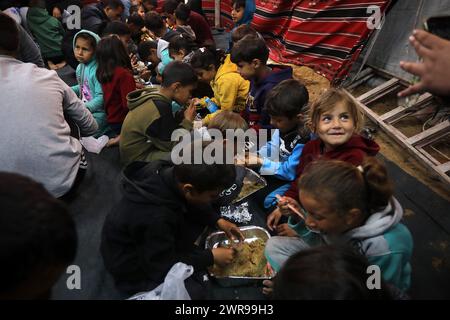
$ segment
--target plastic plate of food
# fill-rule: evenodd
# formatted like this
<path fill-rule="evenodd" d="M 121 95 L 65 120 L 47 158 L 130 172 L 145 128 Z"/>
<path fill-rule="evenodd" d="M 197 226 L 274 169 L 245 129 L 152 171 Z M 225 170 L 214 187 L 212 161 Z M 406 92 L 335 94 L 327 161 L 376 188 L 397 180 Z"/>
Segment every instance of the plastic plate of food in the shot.
<path fill-rule="evenodd" d="M 220 267 L 216 265 L 208 269 L 210 276 L 215 278 L 221 285 L 225 287 L 242 285 L 266 279 L 270 279 L 275 275 L 267 261 L 264 254 L 265 244 L 271 235 L 263 228 L 255 226 L 239 227 L 245 238 L 244 243 L 238 243 L 237 239 L 235 243 L 231 243 L 223 231 L 212 233 L 207 237 L 205 245 L 206 249 L 212 249 L 220 247 L 233 247 L 236 251 L 235 257 L 233 262 L 225 267 Z"/>
<path fill-rule="evenodd" d="M 243 185 L 241 190 L 238 196 L 232 203 L 233 204 L 240 202 L 245 199 L 247 198 L 254 193 L 267 186 L 267 183 L 265 179 L 254 171 L 248 168 L 246 168 L 246 174 L 243 181 Z"/>

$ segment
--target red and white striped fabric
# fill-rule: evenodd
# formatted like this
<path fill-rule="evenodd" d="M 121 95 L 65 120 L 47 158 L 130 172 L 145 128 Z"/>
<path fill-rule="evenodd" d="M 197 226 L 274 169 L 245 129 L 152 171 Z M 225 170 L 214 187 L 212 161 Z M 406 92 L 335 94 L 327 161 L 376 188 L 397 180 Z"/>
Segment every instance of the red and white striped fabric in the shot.
<path fill-rule="evenodd" d="M 368 20 L 373 23 L 373 19 L 369 20 L 374 13 L 372 10 L 368 10 L 369 6 L 379 6 L 381 15 L 385 12 L 392 0 L 310 0 L 302 1 L 256 0 L 256 11 L 252 26 L 266 38 L 270 51 L 270 58 L 278 62 L 309 66 L 336 84 L 343 80 L 348 73 L 352 64 L 358 57 L 363 47 L 373 30 L 368 27 Z"/>
<path fill-rule="evenodd" d="M 232 9 L 231 0 L 220 0 L 220 23 L 221 27 L 229 31 L 233 28 L 233 22 L 231 18 L 231 11 Z M 202 7 L 209 24 L 212 26 L 215 26 L 215 0 L 202 0 Z"/>
<path fill-rule="evenodd" d="M 264 36 L 270 49 L 270 58 L 277 62 L 308 66 L 312 68 L 335 84 L 341 82 L 348 73 L 352 64 L 356 60 L 373 30 L 368 28 L 368 19 L 373 15 L 373 11 L 367 9 L 371 6 L 379 6 L 381 15 L 385 12 L 392 0 L 256 0 L 256 10 L 252 26 Z M 228 29 L 232 29 L 231 12 L 231 0 L 221 0 L 221 26 Z M 214 25 L 214 0 L 202 1 L 204 10 L 211 25 Z"/>

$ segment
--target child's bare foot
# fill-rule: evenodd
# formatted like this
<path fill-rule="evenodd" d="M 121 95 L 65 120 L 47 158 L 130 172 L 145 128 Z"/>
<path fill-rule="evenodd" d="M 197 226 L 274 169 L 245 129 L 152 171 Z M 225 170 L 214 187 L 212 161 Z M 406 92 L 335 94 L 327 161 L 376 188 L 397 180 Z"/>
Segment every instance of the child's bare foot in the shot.
<path fill-rule="evenodd" d="M 113 138 L 109 139 L 108 143 L 105 145 L 108 147 L 118 146 L 119 144 L 120 139 L 120 135 L 118 136 L 117 136 Z"/>
<path fill-rule="evenodd" d="M 263 291 L 262 291 L 264 295 L 269 296 L 272 294 L 273 290 L 273 281 L 271 280 L 264 280 L 263 283 Z"/>

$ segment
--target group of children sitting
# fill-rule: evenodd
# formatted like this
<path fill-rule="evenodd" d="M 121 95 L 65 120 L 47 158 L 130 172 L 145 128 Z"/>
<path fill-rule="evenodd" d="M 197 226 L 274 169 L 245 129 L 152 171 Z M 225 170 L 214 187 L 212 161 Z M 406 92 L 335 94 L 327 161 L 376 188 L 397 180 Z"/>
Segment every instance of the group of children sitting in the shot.
<path fill-rule="evenodd" d="M 197 241 L 206 227 L 222 229 L 229 238 L 244 241 L 244 236 L 235 224 L 220 217 L 218 208 L 234 201 L 243 183 L 244 167 L 249 167 L 269 179 L 268 192 L 261 206 L 267 211 L 267 228 L 276 235 L 266 243 L 265 254 L 270 265 L 278 274 L 273 282 L 266 282 L 265 291 L 278 299 L 351 298 L 392 298 L 384 284 L 381 292 L 372 292 L 365 286 L 367 265 L 380 267 L 384 283 L 405 293 L 410 286 L 411 270 L 412 238 L 407 228 L 400 222 L 403 214 L 401 206 L 393 196 L 393 187 L 384 165 L 375 158 L 379 145 L 359 134 L 364 125 L 361 112 L 355 102 L 342 90 L 331 88 L 314 101 L 310 101 L 307 88 L 299 80 L 293 80 L 292 67 L 267 64 L 269 51 L 262 37 L 244 22 L 233 30 L 229 54 L 214 49 L 206 36 L 189 27 L 190 7 L 167 0 L 164 5 L 165 19 L 156 12 L 147 12 L 144 1 L 130 11 L 129 23 L 112 22 L 104 28 L 108 35 L 102 37 L 89 30 L 80 30 L 73 38 L 74 54 L 79 63 L 76 72 L 78 84 L 72 88 L 94 116 L 99 128 L 94 137 L 110 136 L 109 145 L 119 145 L 121 161 L 124 166 L 123 197 L 108 215 L 103 227 L 101 249 L 106 269 L 113 275 L 117 287 L 125 296 L 151 290 L 160 284 L 173 264 L 181 262 L 194 266 L 195 274 L 185 283 L 193 298 L 204 298 L 202 277 L 208 266 L 231 264 L 236 253 L 232 248 L 201 249 Z M 212 164 L 173 163 L 172 149 L 178 144 L 171 136 L 177 128 L 192 130 L 194 120 L 201 116 L 208 130 L 273 130 L 269 142 L 254 152 L 247 153 L 234 164 L 218 161 Z M 204 150 L 212 143 L 228 144 L 224 141 L 194 141 L 186 151 Z M 246 13 L 248 1 L 234 1 L 234 18 L 242 10 Z M 138 60 L 151 63 L 151 68 L 138 69 Z M 203 83 L 210 92 L 209 96 L 204 95 L 198 83 Z M 146 78 L 144 85 L 133 77 Z M 133 43 L 138 49 L 132 52 Z"/>

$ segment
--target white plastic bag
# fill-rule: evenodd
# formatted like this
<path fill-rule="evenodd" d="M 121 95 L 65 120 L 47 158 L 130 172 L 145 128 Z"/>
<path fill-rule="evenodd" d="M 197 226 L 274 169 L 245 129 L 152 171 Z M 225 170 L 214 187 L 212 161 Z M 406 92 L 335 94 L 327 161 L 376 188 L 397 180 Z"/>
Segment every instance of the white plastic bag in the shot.
<path fill-rule="evenodd" d="M 164 282 L 160 285 L 151 291 L 137 294 L 127 300 L 191 300 L 190 296 L 186 289 L 184 281 L 192 275 L 194 271 L 193 267 L 180 262 L 178 262 L 171 268 L 165 278 Z"/>
<path fill-rule="evenodd" d="M 98 138 L 94 138 L 93 136 L 85 137 L 81 138 L 80 142 L 88 152 L 99 154 L 104 147 L 105 147 L 109 140 L 108 136 L 104 135 L 102 135 L 102 136 Z"/>

